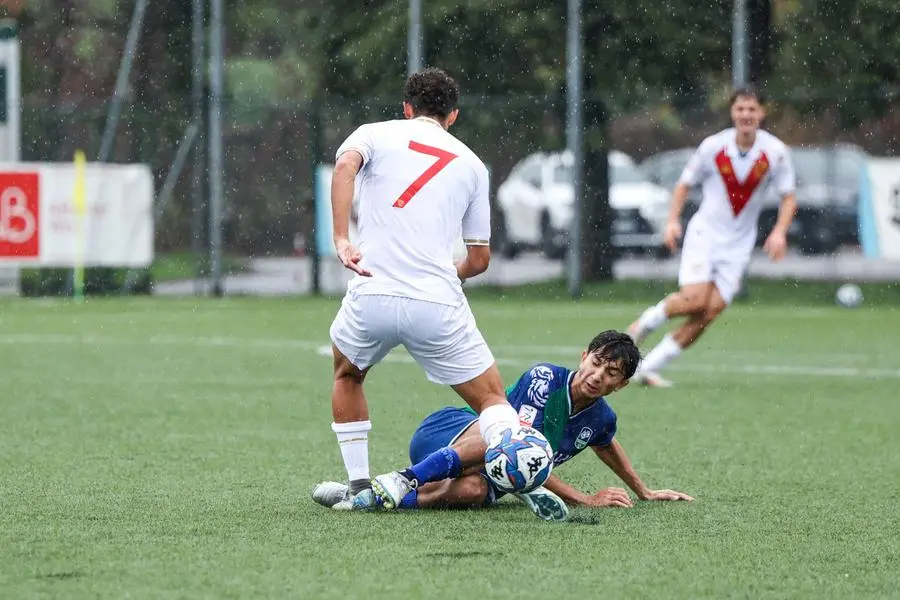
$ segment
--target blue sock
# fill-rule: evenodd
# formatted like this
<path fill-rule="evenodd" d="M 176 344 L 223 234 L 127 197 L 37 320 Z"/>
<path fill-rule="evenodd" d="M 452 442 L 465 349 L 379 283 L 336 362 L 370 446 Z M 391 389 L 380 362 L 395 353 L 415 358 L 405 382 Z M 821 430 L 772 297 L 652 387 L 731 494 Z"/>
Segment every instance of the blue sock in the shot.
<path fill-rule="evenodd" d="M 458 453 L 451 448 L 445 447 L 434 452 L 417 464 L 403 472 L 408 479 L 414 479 L 418 485 L 434 481 L 457 477 L 462 472 L 462 465 Z"/>
<path fill-rule="evenodd" d="M 417 497 L 418 491 L 417 489 L 413 489 L 402 499 L 397 508 L 402 509 L 414 509 L 418 508 Z"/>

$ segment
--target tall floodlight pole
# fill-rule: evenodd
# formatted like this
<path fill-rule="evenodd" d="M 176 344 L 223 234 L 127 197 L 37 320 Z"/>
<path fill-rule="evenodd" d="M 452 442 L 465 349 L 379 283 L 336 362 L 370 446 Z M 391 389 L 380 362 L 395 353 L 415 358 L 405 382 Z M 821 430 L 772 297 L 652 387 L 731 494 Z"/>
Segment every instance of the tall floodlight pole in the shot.
<path fill-rule="evenodd" d="M 732 42 L 732 80 L 734 89 L 744 87 L 749 84 L 748 33 L 748 23 L 747 0 L 734 0 Z"/>
<path fill-rule="evenodd" d="M 567 102 L 566 119 L 566 133 L 567 147 L 573 159 L 573 216 L 570 230 L 567 257 L 567 272 L 568 288 L 573 298 L 579 298 L 582 293 L 582 213 L 584 172 L 582 143 L 583 139 L 582 108 L 583 104 L 581 0 L 568 0 L 567 28 L 566 75 L 566 98 Z"/>
<path fill-rule="evenodd" d="M 422 69 L 423 65 L 423 42 L 422 19 L 422 0 L 410 0 L 409 5 L 408 54 L 408 74 L 414 73 Z"/>
<path fill-rule="evenodd" d="M 222 238 L 223 204 L 223 152 L 221 103 L 223 83 L 223 17 L 222 0 L 211 0 L 209 57 L 210 83 L 208 142 L 209 148 L 209 177 L 210 199 L 209 222 L 209 241 L 212 293 L 216 296 L 223 296 L 222 275 Z"/>
<path fill-rule="evenodd" d="M 106 162 L 111 154 L 124 99 L 127 92 L 129 78 L 132 66 L 137 53 L 137 47 L 140 37 L 144 18 L 148 4 L 148 0 L 137 0 L 127 35 L 123 57 L 118 71 L 113 94 L 107 114 L 98 157 L 98 162 Z"/>
<path fill-rule="evenodd" d="M 739 89 L 749 85 L 748 28 L 747 0 L 734 0 L 733 11 L 732 40 L 732 89 Z M 738 292 L 739 298 L 747 295 L 747 280 L 744 276 Z"/>
<path fill-rule="evenodd" d="M 201 258 L 204 254 L 203 183 L 205 173 L 202 146 L 204 84 L 205 80 L 204 60 L 205 11 L 204 0 L 192 0 L 192 122 L 197 129 L 198 139 L 194 140 L 192 175 L 192 241 L 191 245 L 196 265 L 194 283 L 194 295 L 201 295 L 200 279 L 206 261 Z"/>

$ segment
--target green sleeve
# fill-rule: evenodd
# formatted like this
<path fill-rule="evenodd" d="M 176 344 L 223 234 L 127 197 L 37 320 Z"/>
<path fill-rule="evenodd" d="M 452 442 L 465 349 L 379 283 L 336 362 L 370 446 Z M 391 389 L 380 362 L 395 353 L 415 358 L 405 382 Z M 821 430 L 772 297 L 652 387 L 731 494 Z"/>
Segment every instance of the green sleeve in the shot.
<path fill-rule="evenodd" d="M 552 393 L 549 397 L 544 409 L 543 432 L 542 432 L 554 450 L 558 449 L 567 423 L 569 410 L 566 390 L 565 388 Z"/>

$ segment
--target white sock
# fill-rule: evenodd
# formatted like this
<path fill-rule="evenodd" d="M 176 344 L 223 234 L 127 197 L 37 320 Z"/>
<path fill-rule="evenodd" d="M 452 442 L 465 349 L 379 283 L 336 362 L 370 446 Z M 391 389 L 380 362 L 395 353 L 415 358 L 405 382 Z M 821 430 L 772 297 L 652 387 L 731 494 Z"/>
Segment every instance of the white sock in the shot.
<path fill-rule="evenodd" d="M 368 442 L 367 435 L 371 427 L 371 421 L 362 421 L 346 423 L 332 423 L 331 429 L 335 432 L 350 482 L 359 481 L 366 481 L 370 480 L 368 453 Z"/>
<path fill-rule="evenodd" d="M 510 404 L 505 402 L 502 404 L 498 404 L 489 406 L 482 411 L 478 421 L 482 436 L 485 442 L 489 444 L 491 439 L 495 434 L 508 428 L 517 428 L 519 424 L 518 414 Z"/>
<path fill-rule="evenodd" d="M 645 310 L 640 317 L 638 321 L 639 326 L 644 330 L 648 332 L 654 331 L 666 322 L 668 318 L 665 312 L 665 299 L 657 304 Z"/>
<path fill-rule="evenodd" d="M 641 372 L 651 372 L 655 373 L 662 369 L 663 367 L 682 352 L 682 348 L 678 344 L 671 335 L 666 335 L 648 354 L 641 363 L 640 368 Z"/>

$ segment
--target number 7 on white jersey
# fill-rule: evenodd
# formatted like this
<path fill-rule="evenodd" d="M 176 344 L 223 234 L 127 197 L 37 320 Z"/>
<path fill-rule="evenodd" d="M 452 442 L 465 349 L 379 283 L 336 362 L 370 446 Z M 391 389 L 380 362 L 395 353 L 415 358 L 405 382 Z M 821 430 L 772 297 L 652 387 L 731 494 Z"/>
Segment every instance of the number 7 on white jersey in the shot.
<path fill-rule="evenodd" d="M 409 185 L 393 204 L 393 207 L 402 208 L 406 206 L 409 202 L 419 191 L 422 187 L 448 165 L 457 155 L 441 149 L 423 144 L 411 140 L 408 148 L 414 151 L 436 157 L 437 161 L 434 163 Z"/>

